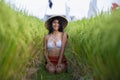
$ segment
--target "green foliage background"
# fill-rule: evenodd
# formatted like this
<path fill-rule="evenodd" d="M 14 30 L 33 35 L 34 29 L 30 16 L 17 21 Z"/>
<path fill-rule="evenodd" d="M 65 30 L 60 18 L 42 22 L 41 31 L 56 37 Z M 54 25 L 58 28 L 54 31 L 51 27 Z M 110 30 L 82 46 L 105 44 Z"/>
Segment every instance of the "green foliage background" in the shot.
<path fill-rule="evenodd" d="M 69 65 L 70 69 L 73 76 L 74 77 L 76 77 L 76 75 L 81 76 L 81 77 L 89 74 L 94 78 L 97 80 L 119 80 L 120 78 L 120 22 L 120 11 L 119 9 L 114 11 L 109 14 L 102 14 L 96 17 L 89 19 L 84 19 L 80 21 L 69 22 L 69 24 L 66 28 L 65 31 L 69 36 L 68 41 L 68 45 L 66 48 L 66 52 L 65 54 L 68 60 Z M 44 35 L 48 33 L 44 26 L 44 22 L 30 16 L 26 16 L 25 14 L 18 12 L 14 11 L 14 10 L 7 6 L 1 1 L 0 4 L 0 56 L 0 79 L 3 80 L 11 80 L 16 79 L 14 80 L 19 80 L 26 75 L 26 72 L 28 68 L 33 67 L 37 64 L 43 63 L 44 61 L 42 62 L 38 62 L 43 60 L 42 48 Z M 42 75 L 42 69 L 40 69 L 39 74 L 39 76 Z M 41 79 L 44 80 L 48 80 L 46 79 Z"/>

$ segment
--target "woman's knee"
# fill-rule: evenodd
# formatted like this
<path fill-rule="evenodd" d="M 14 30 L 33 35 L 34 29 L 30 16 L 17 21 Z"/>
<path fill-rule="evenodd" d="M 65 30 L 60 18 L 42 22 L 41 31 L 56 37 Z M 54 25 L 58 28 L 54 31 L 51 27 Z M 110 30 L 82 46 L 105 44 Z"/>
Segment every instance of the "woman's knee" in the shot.
<path fill-rule="evenodd" d="M 56 69 L 56 73 L 60 73 L 65 69 L 65 65 L 63 63 L 61 67 L 57 67 Z"/>
<path fill-rule="evenodd" d="M 54 73 L 55 71 L 55 67 L 53 66 L 47 66 L 46 68 L 49 73 Z"/>
<path fill-rule="evenodd" d="M 56 73 L 61 73 L 62 72 L 62 68 L 56 68 Z"/>

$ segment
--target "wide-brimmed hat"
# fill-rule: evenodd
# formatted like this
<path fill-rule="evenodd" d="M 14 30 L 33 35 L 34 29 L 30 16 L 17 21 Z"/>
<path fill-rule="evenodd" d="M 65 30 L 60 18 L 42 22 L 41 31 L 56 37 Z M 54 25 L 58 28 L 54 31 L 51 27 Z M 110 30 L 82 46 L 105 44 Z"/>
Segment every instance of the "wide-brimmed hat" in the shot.
<path fill-rule="evenodd" d="M 62 21 L 62 25 L 63 29 L 67 26 L 68 22 L 66 18 L 62 16 L 53 16 L 49 18 L 48 18 L 45 23 L 45 26 L 48 30 L 50 26 L 49 26 L 52 20 L 54 19 L 58 19 Z"/>

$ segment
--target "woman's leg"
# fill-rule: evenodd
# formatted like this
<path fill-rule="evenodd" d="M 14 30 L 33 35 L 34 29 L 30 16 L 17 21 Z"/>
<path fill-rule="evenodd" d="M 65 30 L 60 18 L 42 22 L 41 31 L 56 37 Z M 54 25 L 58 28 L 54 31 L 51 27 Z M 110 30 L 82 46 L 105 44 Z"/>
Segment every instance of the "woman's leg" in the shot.
<path fill-rule="evenodd" d="M 46 70 L 50 73 L 54 73 L 55 71 L 55 66 L 53 65 L 46 64 Z"/>
<path fill-rule="evenodd" d="M 56 73 L 61 73 L 65 68 L 66 70 L 66 65 L 65 64 L 61 64 L 61 66 L 57 67 L 56 68 Z"/>

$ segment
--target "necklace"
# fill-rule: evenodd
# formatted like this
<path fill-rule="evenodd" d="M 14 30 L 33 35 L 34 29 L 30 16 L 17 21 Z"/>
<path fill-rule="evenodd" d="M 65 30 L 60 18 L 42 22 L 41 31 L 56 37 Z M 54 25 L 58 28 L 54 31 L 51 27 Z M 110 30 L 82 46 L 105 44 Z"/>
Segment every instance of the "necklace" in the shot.
<path fill-rule="evenodd" d="M 58 39 L 58 35 L 54 35 L 52 34 L 51 36 L 54 41 L 57 41 Z"/>

